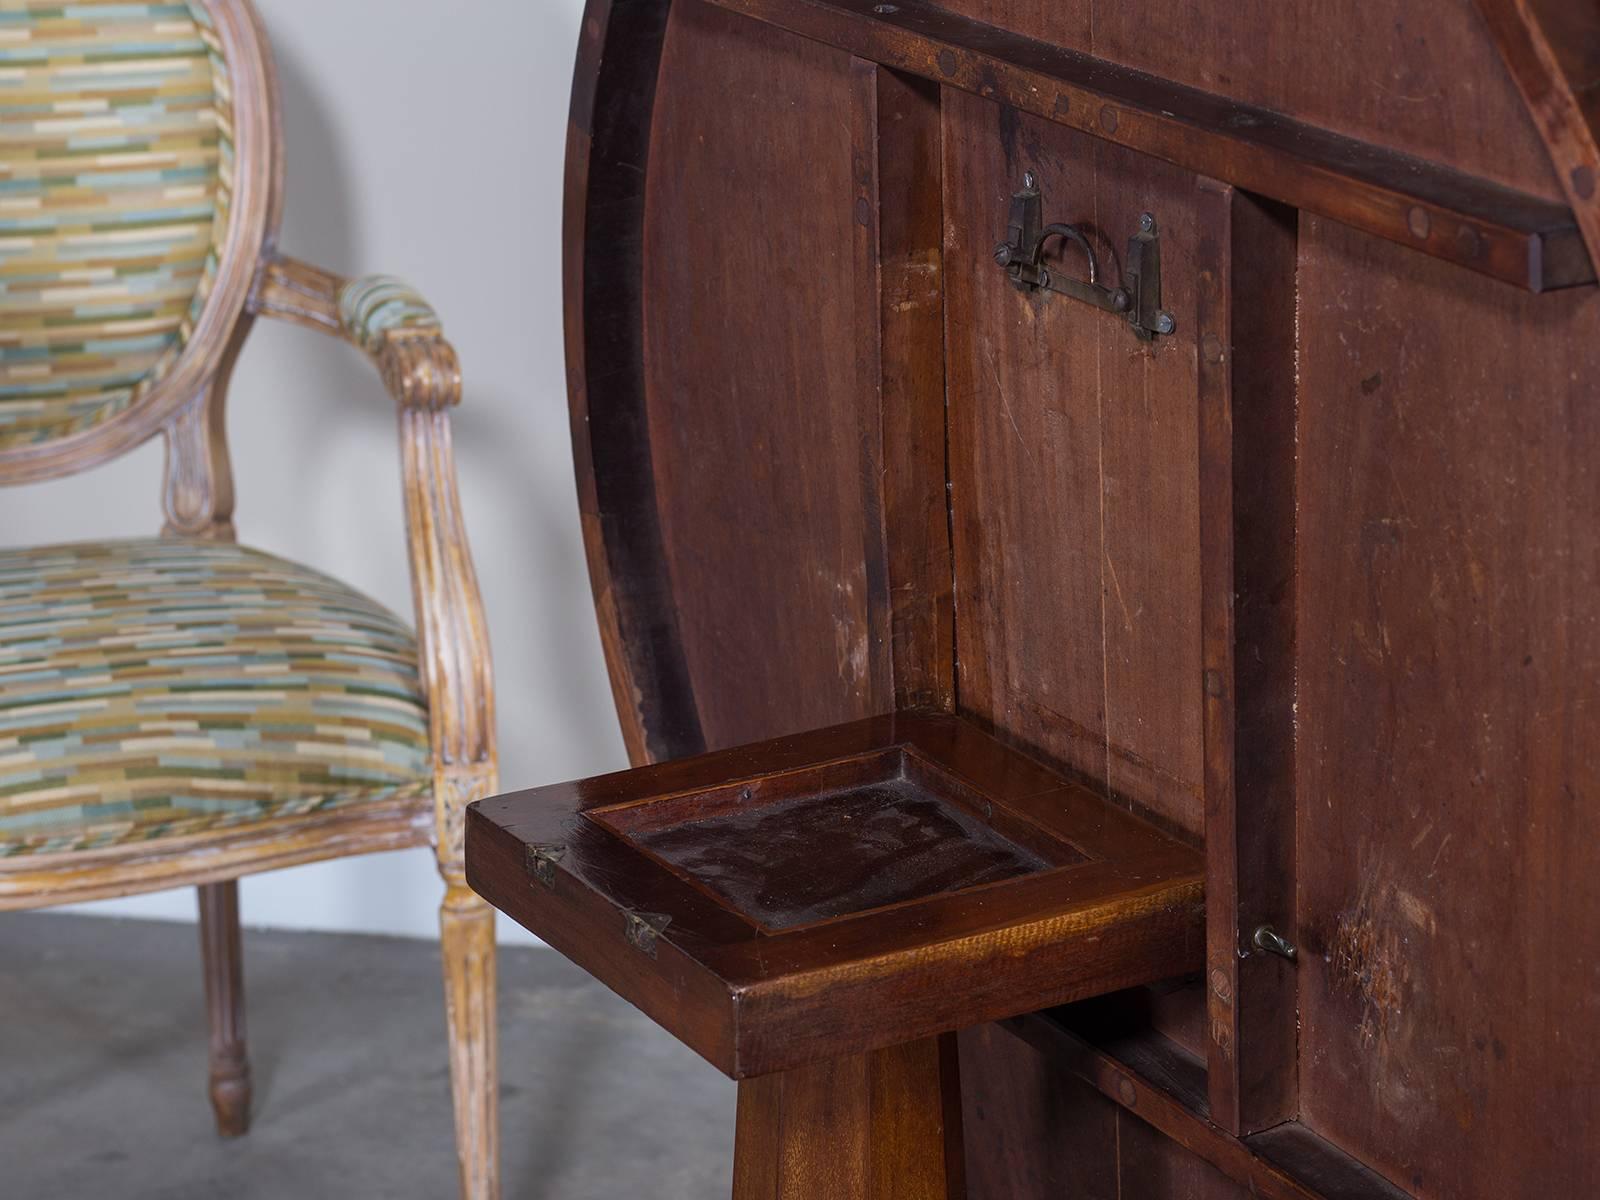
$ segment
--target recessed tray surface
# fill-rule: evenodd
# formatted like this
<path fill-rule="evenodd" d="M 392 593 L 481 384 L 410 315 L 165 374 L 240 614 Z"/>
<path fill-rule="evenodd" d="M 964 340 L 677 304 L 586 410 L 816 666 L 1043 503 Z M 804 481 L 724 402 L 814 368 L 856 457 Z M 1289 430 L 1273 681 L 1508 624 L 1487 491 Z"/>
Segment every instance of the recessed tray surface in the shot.
<path fill-rule="evenodd" d="M 731 750 L 483 800 L 468 811 L 467 870 L 472 887 L 736 1078 L 760 1074 L 1008 1016 L 1196 969 L 1204 952 L 1201 856 L 1086 789 L 997 742 L 968 721 L 950 716 L 901 713 Z"/>
<path fill-rule="evenodd" d="M 1017 829 L 1014 822 L 987 823 L 978 807 L 983 803 L 956 779 L 902 747 L 852 764 L 864 780 L 826 789 L 825 772 L 791 772 L 760 788 L 740 786 L 720 805 L 713 796 L 698 796 L 694 807 L 662 802 L 591 814 L 735 911 L 771 931 L 1004 881 L 1085 859 L 1071 844 L 1040 829 Z M 1033 849 L 1005 833 L 1006 825 Z"/>

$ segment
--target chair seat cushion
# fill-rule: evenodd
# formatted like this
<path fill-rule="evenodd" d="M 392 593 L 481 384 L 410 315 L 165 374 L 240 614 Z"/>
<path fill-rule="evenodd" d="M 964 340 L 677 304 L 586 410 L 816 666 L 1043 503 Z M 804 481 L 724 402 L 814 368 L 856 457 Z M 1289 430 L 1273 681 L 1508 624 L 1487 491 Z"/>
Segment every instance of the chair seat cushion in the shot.
<path fill-rule="evenodd" d="M 415 639 L 403 622 L 381 606 L 324 574 L 232 543 L 142 538 L 0 551 L 0 856 L 91 849 L 396 797 L 428 795 L 431 787 L 426 707 L 420 693 Z"/>

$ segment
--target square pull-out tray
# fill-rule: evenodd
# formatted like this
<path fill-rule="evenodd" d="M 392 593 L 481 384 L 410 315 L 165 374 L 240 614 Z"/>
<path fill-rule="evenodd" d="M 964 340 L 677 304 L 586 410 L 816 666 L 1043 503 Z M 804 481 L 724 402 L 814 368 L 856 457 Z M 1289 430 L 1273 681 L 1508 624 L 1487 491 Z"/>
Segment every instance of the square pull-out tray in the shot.
<path fill-rule="evenodd" d="M 712 754 L 488 799 L 468 809 L 466 858 L 469 882 L 482 896 L 604 982 L 729 1075 L 740 1079 L 894 1044 L 1198 969 L 1204 952 L 1202 856 L 1083 787 L 1010 750 L 967 721 L 947 716 L 901 713 Z"/>

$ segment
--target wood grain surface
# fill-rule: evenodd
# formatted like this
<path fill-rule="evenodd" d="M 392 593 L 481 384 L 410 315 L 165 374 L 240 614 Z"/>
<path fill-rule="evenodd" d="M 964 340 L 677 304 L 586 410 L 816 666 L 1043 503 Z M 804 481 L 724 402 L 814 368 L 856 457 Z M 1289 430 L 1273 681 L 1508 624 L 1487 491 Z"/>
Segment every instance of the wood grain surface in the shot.
<path fill-rule="evenodd" d="M 1134 802 L 1193 835 L 1202 831 L 1197 369 L 1194 250 L 1199 234 L 1194 176 L 962 93 L 945 92 L 946 209 L 971 215 L 946 227 L 951 482 L 960 706 L 1092 778 L 1106 795 Z M 1138 342 L 1118 317 L 1053 297 L 1019 293 L 991 260 L 994 243 L 1003 238 L 1009 196 L 1029 170 L 1037 174 L 1048 219 L 1082 223 L 1113 280 L 1142 212 L 1154 212 L 1161 232 L 1163 304 L 1179 316 L 1177 332 L 1152 344 Z M 1060 269 L 1081 273 L 1084 265 L 1069 258 Z"/>
<path fill-rule="evenodd" d="M 831 263 L 848 279 L 856 259 L 850 57 L 689 0 L 679 5 L 664 46 L 650 157 L 674 163 L 648 193 L 645 221 L 645 333 L 650 444 L 666 561 L 675 596 L 721 589 L 728 604 L 679 608 L 677 622 L 707 748 L 719 748 L 866 715 L 890 706 L 890 665 L 882 536 L 875 521 L 875 471 L 863 471 L 862 421 L 877 414 L 877 386 L 860 387 L 852 350 L 859 335 L 876 340 L 876 298 L 859 312 L 854 287 L 836 285 L 816 264 Z M 805 170 L 792 170 L 797 147 L 803 147 Z M 731 105 L 743 114 L 739 122 L 721 119 Z M 794 687 L 795 679 L 822 680 L 830 685 Z M 784 452 L 790 446 L 809 447 L 803 458 Z"/>
<path fill-rule="evenodd" d="M 954 1038 L 935 1038 L 742 1082 L 739 1086 L 733 1200 L 808 1200 L 822 1196 L 870 1200 L 963 1200 L 967 1196 L 959 1147 L 961 1139 L 960 1111 L 954 1100 L 959 1089 Z"/>
<path fill-rule="evenodd" d="M 1581 1195 L 1600 1179 L 1600 1152 L 1589 1132 L 1600 1119 L 1600 1060 L 1578 1049 L 1600 1008 L 1592 982 L 1600 965 L 1600 876 L 1589 857 L 1600 830 L 1600 764 L 1588 749 L 1600 743 L 1600 616 L 1590 601 L 1600 583 L 1600 547 L 1592 514 L 1600 510 L 1600 415 L 1593 402 L 1600 334 L 1600 298 L 1591 293 L 1531 302 L 1512 292 L 1471 288 L 1457 271 L 1412 259 L 1331 223 L 1307 218 L 1300 234 L 1303 307 L 1320 319 L 1303 333 L 1301 406 L 1298 826 L 1300 923 L 1306 945 L 1301 967 L 1300 1099 L 1307 1123 L 1422 1196 Z"/>
<path fill-rule="evenodd" d="M 1296 119 L 1555 200 L 1561 194 L 1534 127 L 1471 7 L 1445 0 L 1344 0 L 1307 6 L 1251 0 L 1220 10 L 1175 0 L 1151 0 L 1137 5 L 1091 0 L 947 0 L 946 8 L 1049 43 L 1069 47 L 1158 76 L 1288 115 Z"/>
<path fill-rule="evenodd" d="M 965 1141 L 970 1196 L 1427 1200 L 1587 1195 L 1600 1179 L 1592 1055 L 1584 1055 L 1600 936 L 1593 880 L 1596 623 L 1596 298 L 1591 283 L 1594 14 L 1550 0 L 1395 0 L 1319 7 L 1049 4 L 1034 0 L 662 0 L 618 9 L 596 0 L 590 11 L 667 30 L 660 81 L 644 38 L 618 42 L 615 71 L 644 65 L 670 113 L 592 96 L 597 147 L 649 126 L 651 151 L 612 165 L 649 199 L 648 289 L 590 300 L 594 324 L 659 303 L 640 371 L 653 388 L 603 451 L 580 440 L 580 468 L 613 451 L 649 503 L 585 511 L 598 601 L 625 719 L 654 730 L 700 730 L 716 746 L 917 702 L 952 709 L 1205 852 L 1209 913 L 1205 971 L 1117 997 L 1122 1023 L 1074 1009 L 961 1034 Z M 1141 211 L 1157 217 L 1172 334 L 1141 346 L 1112 315 L 1012 289 L 991 257 L 1024 170 L 1038 174 L 1048 220 L 1080 222 L 1112 278 Z M 664 567 L 622 574 L 625 515 L 660 513 Z M 1297 948 L 1293 963 L 1253 944 L 1264 923 Z M 776 263 L 786 274 L 762 289 L 749 273 Z"/>
<path fill-rule="evenodd" d="M 884 5 L 868 0 L 711 0 L 718 5 L 873 61 L 963 90 L 1301 208 L 1331 217 L 1533 291 L 1594 283 L 1595 270 L 1573 210 L 1557 201 L 1295 119 L 1278 110 L 1192 87 L 949 12 L 925 0 Z"/>

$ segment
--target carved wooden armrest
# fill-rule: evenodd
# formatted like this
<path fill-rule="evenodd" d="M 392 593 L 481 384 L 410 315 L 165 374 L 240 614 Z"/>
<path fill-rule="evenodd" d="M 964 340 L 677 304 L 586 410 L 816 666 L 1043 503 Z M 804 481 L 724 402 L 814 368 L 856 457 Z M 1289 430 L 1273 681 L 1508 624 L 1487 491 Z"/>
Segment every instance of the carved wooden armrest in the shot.
<path fill-rule="evenodd" d="M 252 296 L 252 309 L 259 315 L 281 318 L 351 342 L 374 360 L 389 391 L 402 406 L 439 409 L 451 407 L 460 400 L 459 364 L 454 349 L 443 336 L 442 324 L 433 308 L 410 286 L 393 276 L 371 275 L 352 280 L 291 258 L 279 257 L 266 264 Z"/>
<path fill-rule="evenodd" d="M 406 407 L 446 408 L 460 402 L 460 367 L 453 348 L 443 337 L 442 326 L 433 308 L 406 283 L 390 275 L 372 275 L 343 283 L 336 296 L 343 335 L 368 353 L 378 365 L 386 386 L 398 402 Z"/>
<path fill-rule="evenodd" d="M 487 629 L 457 492 L 448 410 L 462 397 L 459 363 L 435 312 L 418 294 L 393 277 L 371 276 L 353 280 L 282 256 L 265 265 L 251 300 L 255 314 L 285 319 L 351 342 L 371 358 L 399 408 L 408 546 L 424 690 L 428 700 L 435 765 L 435 808 L 440 866 L 450 884 L 462 887 L 462 814 L 465 804 L 495 790 L 495 763 L 493 693 Z"/>

